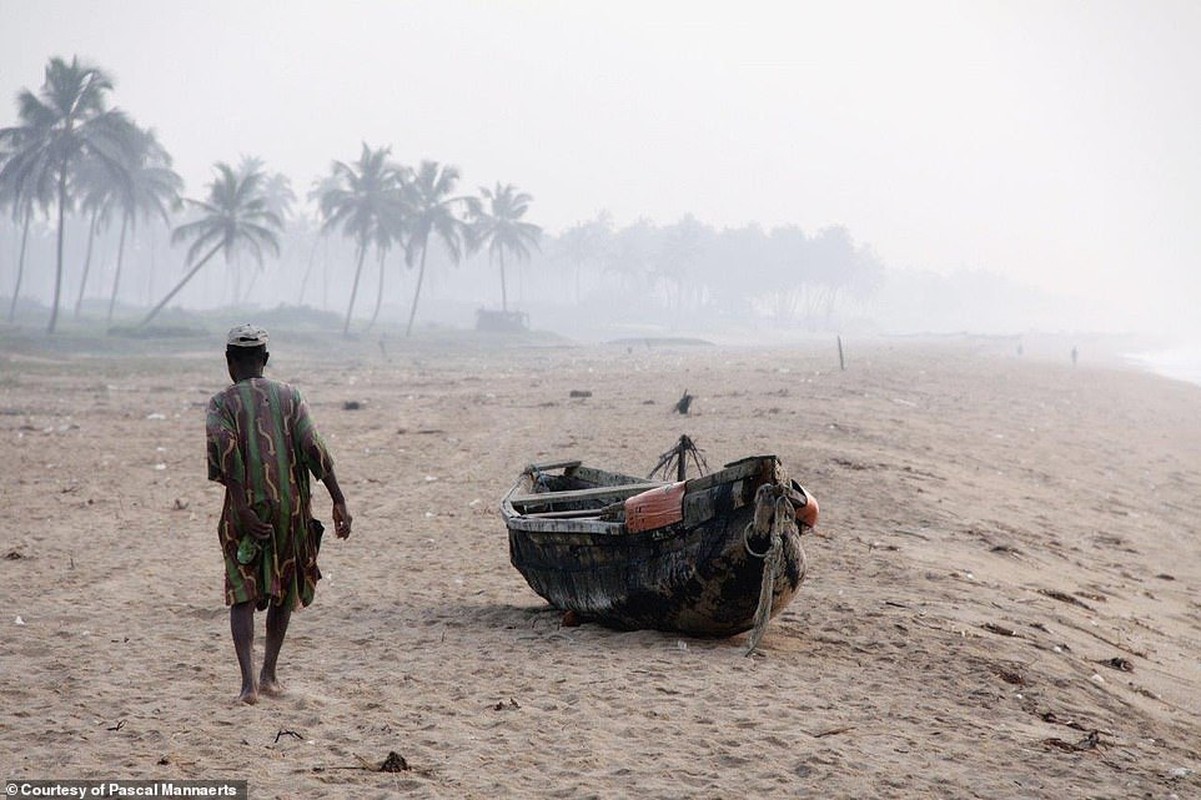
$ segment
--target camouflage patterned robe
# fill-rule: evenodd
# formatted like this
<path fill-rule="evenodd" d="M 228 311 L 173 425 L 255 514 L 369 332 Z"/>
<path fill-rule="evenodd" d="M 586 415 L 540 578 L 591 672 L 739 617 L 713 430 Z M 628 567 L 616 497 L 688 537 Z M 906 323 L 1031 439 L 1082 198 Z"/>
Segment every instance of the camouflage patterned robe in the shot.
<path fill-rule="evenodd" d="M 254 601 L 259 609 L 287 602 L 293 608 L 311 604 L 320 575 L 317 563 L 318 540 L 310 528 L 310 473 L 321 481 L 334 464 L 308 413 L 307 405 L 298 390 L 288 384 L 264 378 L 251 378 L 237 383 L 210 398 L 206 419 L 208 478 L 226 485 L 226 476 L 237 476 L 249 495 L 247 500 L 260 518 L 274 527 L 273 540 L 264 543 L 258 558 L 246 565 L 238 563 L 237 550 L 242 537 L 227 487 L 218 533 L 225 563 L 225 604 Z"/>

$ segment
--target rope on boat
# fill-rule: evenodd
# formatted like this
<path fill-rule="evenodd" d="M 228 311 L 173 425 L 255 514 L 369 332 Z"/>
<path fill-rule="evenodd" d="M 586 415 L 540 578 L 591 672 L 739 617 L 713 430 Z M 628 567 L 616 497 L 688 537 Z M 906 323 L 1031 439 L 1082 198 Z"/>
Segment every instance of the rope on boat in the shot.
<path fill-rule="evenodd" d="M 796 534 L 795 512 L 787 497 L 780 495 L 773 500 L 771 495 L 775 493 L 770 485 L 763 485 L 757 493 L 754 519 L 744 530 L 744 541 L 748 554 L 764 560 L 759 599 L 754 618 L 754 623 L 745 655 L 750 656 L 757 648 L 765 632 L 771 617 L 775 585 L 784 568 L 784 541 L 787 536 Z M 764 553 L 756 553 L 750 546 L 750 533 L 752 528 L 759 534 L 770 533 L 770 545 Z"/>

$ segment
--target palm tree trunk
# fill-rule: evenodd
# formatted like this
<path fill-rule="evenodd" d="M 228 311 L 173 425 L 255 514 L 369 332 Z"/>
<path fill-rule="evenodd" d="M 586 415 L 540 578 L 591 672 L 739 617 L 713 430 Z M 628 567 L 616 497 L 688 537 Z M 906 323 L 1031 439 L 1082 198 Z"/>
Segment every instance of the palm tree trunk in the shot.
<path fill-rule="evenodd" d="M 415 289 L 406 331 L 406 337 L 410 336 L 415 316 L 423 280 L 425 265 L 426 255 L 428 248 L 428 239 L 422 243 L 422 254 L 419 269 L 418 280 Z"/>
<path fill-rule="evenodd" d="M 154 280 L 156 268 L 156 260 L 157 238 L 155 235 L 153 224 L 149 230 L 150 243 L 149 264 L 147 287 L 147 293 L 148 303 L 152 300 L 153 296 Z"/>
<path fill-rule="evenodd" d="M 315 260 L 315 256 L 318 245 L 320 241 L 320 237 L 315 237 L 308 261 L 305 273 L 302 280 L 298 298 L 298 306 L 302 306 L 306 287 L 310 277 Z"/>
<path fill-rule="evenodd" d="M 15 311 L 23 277 L 26 251 L 27 241 L 32 215 L 32 209 L 25 216 L 20 252 L 18 260 L 17 276 L 9 311 L 8 316 L 8 322 L 12 322 L 15 315 Z"/>
<path fill-rule="evenodd" d="M 507 313 L 507 298 L 505 278 L 505 271 L 503 255 L 503 250 L 500 250 L 499 257 L 501 281 L 502 295 L 502 311 Z"/>
<path fill-rule="evenodd" d="M 249 300 L 256 282 L 257 282 L 257 278 L 262 271 L 262 266 L 260 265 L 258 270 L 253 272 L 245 294 L 242 296 L 240 301 L 243 306 L 249 304 Z"/>
<path fill-rule="evenodd" d="M 63 269 L 63 258 L 65 223 L 66 189 L 67 167 L 65 160 L 60 166 L 58 184 L 58 220 L 55 281 L 52 310 L 47 329 L 47 334 L 53 334 L 56 328 L 61 292 Z"/>
<path fill-rule="evenodd" d="M 329 277 L 330 269 L 329 246 L 329 239 L 324 237 L 322 249 L 323 253 L 322 276 L 322 310 L 328 310 L 330 306 L 329 301 Z"/>
<path fill-rule="evenodd" d="M 370 330 L 376 321 L 381 308 L 384 288 L 384 283 L 385 273 L 384 268 L 385 264 L 386 250 L 379 248 L 379 282 L 377 294 L 377 300 L 373 314 L 366 330 Z"/>
<path fill-rule="evenodd" d="M 74 316 L 77 320 L 81 314 L 81 308 L 84 297 L 92 259 L 94 239 L 96 232 L 98 212 L 94 211 L 91 218 L 83 275 L 81 281 L 80 290 L 74 310 Z"/>
<path fill-rule="evenodd" d="M 839 286 L 831 286 L 825 308 L 825 324 L 827 329 L 829 329 L 832 316 L 836 303 Z"/>
<path fill-rule="evenodd" d="M 359 243 L 359 250 L 357 258 L 357 265 L 344 325 L 343 336 L 348 335 L 351 316 L 356 298 L 364 260 L 366 252 L 367 244 L 365 240 Z"/>
<path fill-rule="evenodd" d="M 227 302 L 230 307 L 236 306 L 241 293 L 241 278 L 240 259 L 238 255 L 234 255 L 233 260 L 227 263 L 227 272 L 231 272 L 232 280 L 228 285 L 230 289 Z"/>
<path fill-rule="evenodd" d="M 123 254 L 128 223 L 128 216 L 123 216 L 121 233 L 119 239 L 118 255 L 113 285 L 107 317 L 107 322 L 111 324 L 118 292 L 119 283 L 121 275 L 123 262 Z"/>
<path fill-rule="evenodd" d="M 143 327 L 153 320 L 166 305 L 223 246 L 224 242 L 218 242 L 184 277 L 166 296 L 158 305 L 154 307 L 138 325 L 138 327 Z"/>

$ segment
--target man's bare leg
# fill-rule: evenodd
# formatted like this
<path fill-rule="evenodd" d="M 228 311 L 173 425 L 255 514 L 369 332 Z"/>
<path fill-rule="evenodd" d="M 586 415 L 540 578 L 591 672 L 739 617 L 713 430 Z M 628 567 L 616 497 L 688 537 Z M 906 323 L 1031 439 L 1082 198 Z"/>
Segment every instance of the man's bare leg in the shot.
<path fill-rule="evenodd" d="M 271 605 L 267 611 L 265 655 L 259 679 L 259 687 L 262 693 L 269 696 L 278 696 L 284 693 L 284 688 L 279 682 L 276 675 L 277 660 L 285 638 L 290 619 L 291 605 L 286 601 L 281 605 Z"/>
<path fill-rule="evenodd" d="M 245 602 L 231 605 L 230 612 L 231 631 L 242 678 L 242 688 L 238 699 L 244 703 L 254 705 L 258 698 L 258 689 L 254 680 L 252 658 L 254 631 L 254 614 L 255 608 L 253 602 Z"/>

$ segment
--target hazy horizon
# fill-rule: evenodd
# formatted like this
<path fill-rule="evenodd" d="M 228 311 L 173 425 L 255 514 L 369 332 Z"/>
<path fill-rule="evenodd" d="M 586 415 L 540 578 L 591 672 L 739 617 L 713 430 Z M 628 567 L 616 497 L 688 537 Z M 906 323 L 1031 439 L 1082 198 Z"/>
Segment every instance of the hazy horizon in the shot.
<path fill-rule="evenodd" d="M 157 132 L 186 182 L 186 196 L 201 197 L 215 161 L 254 155 L 290 177 L 300 197 L 334 159 L 353 160 L 362 142 L 392 146 L 395 159 L 410 164 L 429 157 L 461 168 L 464 190 L 509 181 L 534 196 L 529 218 L 554 233 L 606 209 L 619 227 L 644 216 L 666 225 L 690 213 L 715 228 L 794 224 L 810 232 L 841 223 L 892 269 L 983 270 L 1056 294 L 1077 296 L 1121 324 L 1149 329 L 1172 320 L 1184 325 L 1201 291 L 1201 233 L 1191 220 L 1201 201 L 1201 156 L 1192 139 L 1201 127 L 1201 103 L 1192 84 L 1201 70 L 1201 7 L 1187 2 L 814 4 L 600 3 L 360 3 L 350 8 L 318 2 L 190 3 L 0 0 L 0 127 L 16 122 L 15 93 L 40 87 L 47 58 L 76 55 L 110 72 L 117 82 L 111 101 Z"/>

